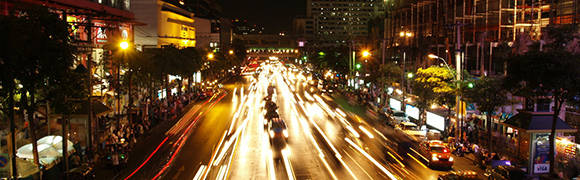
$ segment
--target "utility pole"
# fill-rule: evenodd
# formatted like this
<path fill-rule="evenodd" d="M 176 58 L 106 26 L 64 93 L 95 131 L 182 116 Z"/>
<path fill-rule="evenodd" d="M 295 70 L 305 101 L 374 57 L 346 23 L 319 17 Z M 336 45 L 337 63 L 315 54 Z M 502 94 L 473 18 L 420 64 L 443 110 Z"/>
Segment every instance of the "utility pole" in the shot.
<path fill-rule="evenodd" d="M 461 53 L 461 33 L 460 28 L 464 25 L 459 22 L 458 21 L 455 25 L 456 31 L 456 46 L 455 50 L 456 68 L 456 82 L 458 86 L 456 87 L 459 87 L 460 83 L 462 80 L 462 69 L 461 64 L 462 66 Z M 461 99 L 461 94 L 456 95 L 456 111 L 457 117 L 456 115 L 457 120 L 456 124 L 457 124 L 458 137 L 461 137 L 462 133 L 461 131 L 462 125 L 461 125 L 463 117 L 461 110 L 463 105 Z"/>
<path fill-rule="evenodd" d="M 92 46 L 93 48 L 92 33 L 92 26 L 88 26 L 89 28 L 88 32 L 87 32 L 89 44 L 89 54 L 87 57 L 88 80 L 88 112 L 87 127 L 88 129 L 87 150 L 89 158 L 92 158 L 92 143 L 93 135 L 92 131 L 93 113 L 93 107 L 92 100 L 93 90 L 92 75 L 93 77 L 92 68 L 92 57 L 93 51 Z M 90 17 L 88 19 L 88 25 L 92 24 Z"/>

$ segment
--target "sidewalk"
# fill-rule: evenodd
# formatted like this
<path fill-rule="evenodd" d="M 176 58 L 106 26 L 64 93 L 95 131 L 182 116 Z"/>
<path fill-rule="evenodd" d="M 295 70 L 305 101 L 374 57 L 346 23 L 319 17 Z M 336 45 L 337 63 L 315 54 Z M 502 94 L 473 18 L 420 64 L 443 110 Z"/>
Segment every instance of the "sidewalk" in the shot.
<path fill-rule="evenodd" d="M 101 179 L 105 180 L 114 179 L 121 179 L 126 175 L 130 173 L 138 167 L 148 156 L 156 148 L 155 144 L 160 144 L 164 137 L 165 132 L 171 128 L 175 122 L 181 118 L 177 118 L 173 120 L 160 121 L 160 123 L 153 127 L 144 136 L 139 138 L 136 144 L 134 144 L 133 149 L 128 155 L 128 162 L 125 167 L 122 167 L 122 169 L 116 169 L 113 167 L 108 165 L 107 162 L 101 159 L 98 163 L 95 164 L 95 169 L 96 179 Z M 186 113 L 195 105 L 197 101 L 193 100 L 188 105 L 183 108 L 183 112 L 178 116 L 180 117 Z"/>

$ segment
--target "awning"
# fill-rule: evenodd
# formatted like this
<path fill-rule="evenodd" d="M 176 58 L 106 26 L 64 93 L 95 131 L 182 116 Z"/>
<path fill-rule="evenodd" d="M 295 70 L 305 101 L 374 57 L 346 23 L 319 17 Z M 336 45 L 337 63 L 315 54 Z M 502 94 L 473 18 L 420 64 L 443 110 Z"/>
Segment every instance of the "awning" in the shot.
<path fill-rule="evenodd" d="M 516 129 L 520 129 L 530 133 L 550 133 L 552 127 L 553 113 L 545 113 L 525 112 L 521 112 L 516 115 L 501 123 Z M 563 133 L 576 132 L 577 130 L 569 126 L 566 122 L 559 118 L 558 117 L 556 124 L 556 132 Z"/>

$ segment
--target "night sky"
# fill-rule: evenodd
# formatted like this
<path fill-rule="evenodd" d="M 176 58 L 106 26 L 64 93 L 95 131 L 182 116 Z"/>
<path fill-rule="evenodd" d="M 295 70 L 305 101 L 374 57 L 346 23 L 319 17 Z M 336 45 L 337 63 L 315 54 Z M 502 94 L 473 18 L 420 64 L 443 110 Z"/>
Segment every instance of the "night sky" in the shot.
<path fill-rule="evenodd" d="M 306 0 L 218 0 L 223 8 L 223 14 L 227 17 L 234 18 L 247 19 L 249 24 L 255 24 L 265 26 L 265 33 L 276 33 L 284 31 L 286 32 L 290 32 L 292 27 L 292 18 L 297 15 L 304 16 L 305 12 Z"/>

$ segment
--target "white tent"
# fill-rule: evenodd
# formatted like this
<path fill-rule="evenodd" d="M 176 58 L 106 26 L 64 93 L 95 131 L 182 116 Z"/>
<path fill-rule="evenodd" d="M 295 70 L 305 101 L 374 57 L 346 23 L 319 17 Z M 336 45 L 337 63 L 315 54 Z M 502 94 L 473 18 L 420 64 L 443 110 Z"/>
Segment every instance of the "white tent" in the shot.
<path fill-rule="evenodd" d="M 39 162 L 48 169 L 60 161 L 59 159 L 62 157 L 62 137 L 58 136 L 50 135 L 42 138 L 37 141 L 37 145 L 39 157 Z M 30 143 L 20 147 L 17 151 L 17 161 L 19 173 L 19 177 L 26 177 L 35 173 L 39 170 L 36 167 L 33 162 L 34 157 L 32 151 L 33 151 L 32 144 Z M 73 143 L 67 140 L 67 148 L 69 153 L 68 156 L 74 152 Z"/>
<path fill-rule="evenodd" d="M 37 149 L 38 147 L 38 152 L 39 158 L 51 158 L 61 156 L 61 152 L 60 154 L 55 148 L 50 145 L 46 144 L 38 144 Z M 17 156 L 21 158 L 28 159 L 33 159 L 33 149 L 32 144 L 26 144 L 18 149 L 17 152 Z"/>
<path fill-rule="evenodd" d="M 53 147 L 59 152 L 60 156 L 62 156 L 62 146 L 63 140 L 62 136 L 58 136 L 50 135 L 42 138 L 37 141 L 38 144 L 47 144 Z M 73 143 L 69 140 L 67 140 L 67 146 L 68 152 L 70 152 L 74 150 Z"/>

